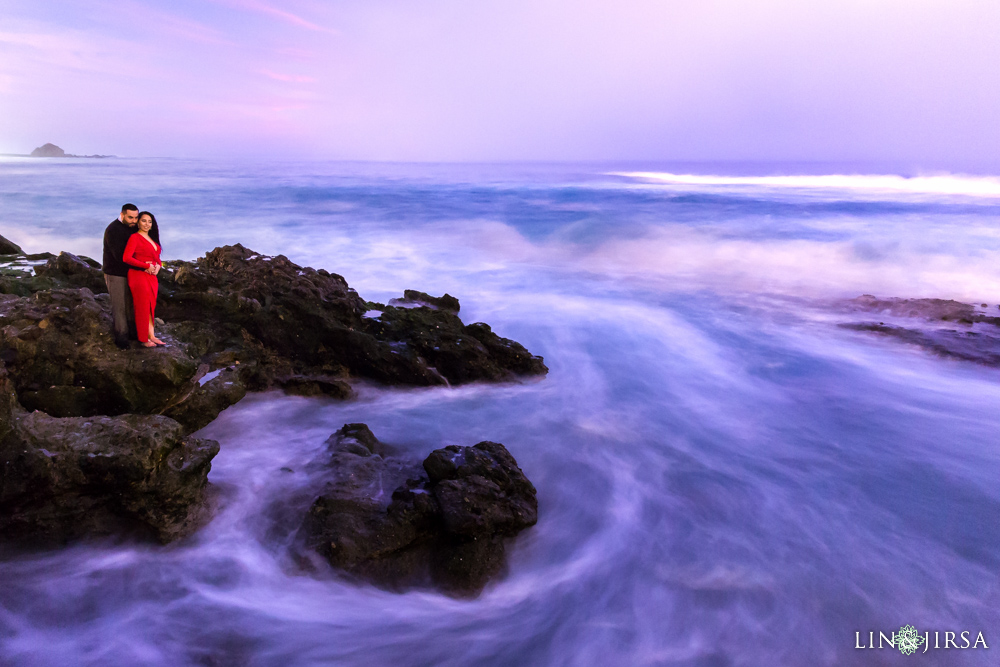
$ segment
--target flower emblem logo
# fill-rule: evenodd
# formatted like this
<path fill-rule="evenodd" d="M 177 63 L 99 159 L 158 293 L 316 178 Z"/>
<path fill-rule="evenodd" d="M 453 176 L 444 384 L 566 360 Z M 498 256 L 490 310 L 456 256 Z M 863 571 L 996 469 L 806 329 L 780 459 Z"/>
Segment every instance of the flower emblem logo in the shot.
<path fill-rule="evenodd" d="M 913 654 L 926 639 L 918 633 L 915 627 L 908 625 L 904 625 L 894 637 L 896 647 L 904 654 Z"/>

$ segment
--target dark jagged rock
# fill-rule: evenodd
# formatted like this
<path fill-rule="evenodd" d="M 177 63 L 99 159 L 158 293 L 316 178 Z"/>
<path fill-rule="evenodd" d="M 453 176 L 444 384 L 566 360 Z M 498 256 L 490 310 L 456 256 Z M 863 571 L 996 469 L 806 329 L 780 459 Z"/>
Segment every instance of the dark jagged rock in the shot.
<path fill-rule="evenodd" d="M 21 247 L 15 244 L 4 237 L 0 235 L 0 255 L 8 255 L 23 254 Z"/>
<path fill-rule="evenodd" d="M 519 375 L 545 375 L 548 370 L 541 357 L 533 355 L 525 348 L 515 341 L 501 337 L 494 333 L 489 325 L 484 323 L 474 323 L 463 328 L 463 332 L 478 340 L 486 349 L 496 364 L 507 372 Z"/>
<path fill-rule="evenodd" d="M 58 256 L 48 260 L 46 264 L 35 269 L 35 274 L 39 276 L 48 277 L 68 287 L 86 287 L 96 294 L 107 291 L 100 263 L 90 258 L 78 256 L 62 251 Z"/>
<path fill-rule="evenodd" d="M 20 409 L 5 373 L 0 368 L 0 533 L 5 541 L 54 546 L 82 536 L 134 534 L 168 542 L 191 533 L 207 517 L 206 486 L 210 462 L 220 448 L 215 441 L 189 438 L 179 424 L 167 417 L 130 415 L 117 417 L 55 418 L 40 412 L 27 413 Z"/>
<path fill-rule="evenodd" d="M 449 446 L 432 452 L 423 463 L 439 505 L 446 530 L 455 535 L 474 536 L 514 533 L 537 522 L 536 490 L 523 474 L 506 448 L 498 443 L 484 441 L 472 447 Z"/>
<path fill-rule="evenodd" d="M 414 290 L 406 289 L 402 299 L 392 299 L 389 304 L 398 307 L 410 307 L 425 306 L 434 309 L 445 310 L 457 314 L 460 310 L 460 304 L 458 299 L 446 293 L 441 297 L 434 297 L 426 293 Z"/>
<path fill-rule="evenodd" d="M 988 316 L 976 310 L 976 306 L 952 300 L 932 299 L 909 299 L 893 298 L 881 299 L 871 295 L 864 295 L 846 303 L 849 310 L 876 313 L 895 322 L 861 322 L 840 324 L 843 328 L 872 333 L 919 347 L 940 357 L 972 362 L 1000 368 L 1000 318 Z"/>
<path fill-rule="evenodd" d="M 30 155 L 32 157 L 67 157 L 67 154 L 59 147 L 51 143 L 47 143 L 33 150 Z"/>
<path fill-rule="evenodd" d="M 493 333 L 489 326 L 481 323 L 465 326 L 453 311 L 422 306 L 402 308 L 391 306 L 385 306 L 378 317 L 366 318 L 365 330 L 380 341 L 386 341 L 410 351 L 452 384 L 459 384 L 475 381 L 500 381 L 512 379 L 518 375 L 539 375 L 548 372 L 541 357 L 533 356 L 520 344 L 500 337 Z"/>
<path fill-rule="evenodd" d="M 328 440 L 331 456 L 325 487 L 310 509 L 303 526 L 304 542 L 336 567 L 374 583 L 396 589 L 432 584 L 455 596 L 477 595 L 504 567 L 505 540 L 537 522 L 536 491 L 503 445 L 486 441 L 472 447 L 451 446 L 432 452 L 421 466 L 380 455 L 380 444 L 364 424 L 349 424 Z"/>

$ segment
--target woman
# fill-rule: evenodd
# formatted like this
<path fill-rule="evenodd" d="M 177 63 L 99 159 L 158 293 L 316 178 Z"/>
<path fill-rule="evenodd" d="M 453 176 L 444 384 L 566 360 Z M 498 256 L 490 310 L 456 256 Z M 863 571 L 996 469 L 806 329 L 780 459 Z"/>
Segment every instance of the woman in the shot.
<path fill-rule="evenodd" d="M 150 212 L 144 211 L 138 215 L 138 230 L 130 236 L 126 245 L 123 261 L 131 267 L 128 273 L 128 282 L 133 298 L 137 333 L 140 342 L 145 348 L 166 345 L 154 335 L 155 306 L 158 292 L 158 280 L 156 276 L 161 266 L 160 256 L 161 246 L 151 238 L 151 230 L 159 231 L 155 218 Z"/>

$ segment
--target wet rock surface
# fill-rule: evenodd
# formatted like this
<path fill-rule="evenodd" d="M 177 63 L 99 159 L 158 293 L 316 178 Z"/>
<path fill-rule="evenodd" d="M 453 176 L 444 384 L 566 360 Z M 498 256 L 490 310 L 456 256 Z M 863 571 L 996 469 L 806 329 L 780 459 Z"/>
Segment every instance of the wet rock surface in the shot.
<path fill-rule="evenodd" d="M 135 414 L 157 414 L 187 386 L 199 365 L 177 346 L 129 352 L 117 351 L 110 336 L 110 308 L 107 295 L 96 297 L 88 288 L 41 290 L 26 298 L 0 294 L 0 356 L 6 365 L 19 400 L 27 410 L 41 410 L 54 417 Z"/>
<path fill-rule="evenodd" d="M 163 541 L 185 534 L 202 502 L 214 446 L 188 437 L 249 392 L 279 387 L 289 394 L 346 398 L 352 395 L 351 381 L 359 377 L 391 385 L 429 386 L 478 381 L 504 381 L 548 372 L 542 360 L 516 342 L 496 336 L 486 324 L 465 325 L 458 317 L 459 300 L 407 290 L 399 306 L 381 306 L 378 315 L 339 275 L 294 264 L 283 256 L 266 257 L 239 245 L 220 247 L 193 262 L 168 261 L 160 275 L 157 333 L 169 346 L 118 350 L 112 340 L 110 301 L 98 261 L 66 253 L 27 255 L 0 236 L 0 249 L 12 251 L 0 257 L 0 358 L 12 408 L 0 415 L 5 461 L 0 519 L 0 537 L 35 535 L 52 540 L 111 533 L 115 525 L 146 532 Z M 374 452 L 382 474 L 393 468 Z M 400 484 L 413 475 L 399 468 Z M 349 470 L 356 462 L 348 458 L 341 462 Z M 417 502 L 410 513 L 423 511 Z"/>
<path fill-rule="evenodd" d="M 303 544 L 323 556 L 333 566 L 365 580 L 395 590 L 431 585 L 455 596 L 476 596 L 505 566 L 505 541 L 538 521 L 536 492 L 504 445 L 485 441 L 471 447 L 450 446 L 433 451 L 421 464 L 382 455 L 384 449 L 365 424 L 348 424 L 328 440 L 330 458 L 322 491 L 311 507 L 301 529 Z"/>
<path fill-rule="evenodd" d="M 871 295 L 864 295 L 845 303 L 848 311 L 877 314 L 882 321 L 869 321 L 840 324 L 844 328 L 875 334 L 918 347 L 937 356 L 1000 368 L 1000 317 L 993 315 L 988 304 L 968 304 L 952 300 L 931 299 L 878 298 Z"/>

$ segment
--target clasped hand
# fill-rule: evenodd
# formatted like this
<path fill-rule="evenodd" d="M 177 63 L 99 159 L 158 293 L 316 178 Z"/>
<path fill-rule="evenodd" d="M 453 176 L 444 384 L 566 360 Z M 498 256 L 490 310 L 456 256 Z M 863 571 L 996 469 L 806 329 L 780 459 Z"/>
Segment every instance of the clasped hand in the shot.
<path fill-rule="evenodd" d="M 157 275 L 162 265 L 155 265 L 151 264 L 145 271 L 149 274 L 155 276 Z"/>

